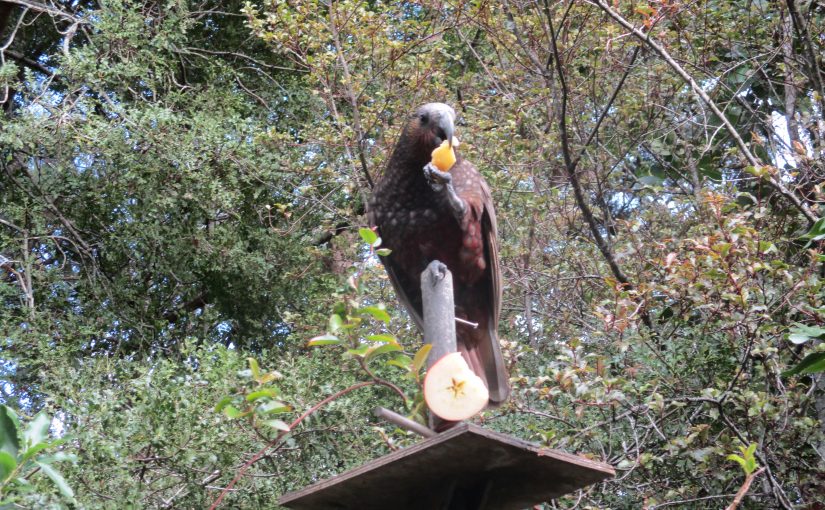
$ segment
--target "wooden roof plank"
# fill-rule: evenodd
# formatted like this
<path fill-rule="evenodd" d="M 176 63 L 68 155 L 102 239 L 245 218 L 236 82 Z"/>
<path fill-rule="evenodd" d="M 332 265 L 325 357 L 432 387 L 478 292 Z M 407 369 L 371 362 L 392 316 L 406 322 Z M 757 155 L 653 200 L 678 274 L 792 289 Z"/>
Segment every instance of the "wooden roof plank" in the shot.
<path fill-rule="evenodd" d="M 436 508 L 444 493 L 457 487 L 466 490 L 476 487 L 486 487 L 485 508 L 500 510 L 517 510 L 544 502 L 614 476 L 615 472 L 611 466 L 579 456 L 538 446 L 510 436 L 481 428 L 472 424 L 462 424 L 450 430 L 406 448 L 389 454 L 346 472 L 281 497 L 279 504 L 297 510 L 354 509 L 363 510 L 429 510 Z"/>

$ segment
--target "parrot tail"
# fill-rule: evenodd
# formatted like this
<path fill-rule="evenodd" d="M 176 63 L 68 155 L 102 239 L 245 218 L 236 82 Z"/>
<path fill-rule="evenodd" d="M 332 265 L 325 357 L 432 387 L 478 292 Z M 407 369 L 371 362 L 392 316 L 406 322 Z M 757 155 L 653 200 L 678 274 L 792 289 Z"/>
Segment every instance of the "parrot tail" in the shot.
<path fill-rule="evenodd" d="M 497 407 L 506 401 L 510 392 L 509 379 L 495 329 L 480 324 L 476 329 L 464 324 L 457 324 L 457 347 L 467 361 L 471 368 L 484 382 L 489 392 L 489 407 Z"/>

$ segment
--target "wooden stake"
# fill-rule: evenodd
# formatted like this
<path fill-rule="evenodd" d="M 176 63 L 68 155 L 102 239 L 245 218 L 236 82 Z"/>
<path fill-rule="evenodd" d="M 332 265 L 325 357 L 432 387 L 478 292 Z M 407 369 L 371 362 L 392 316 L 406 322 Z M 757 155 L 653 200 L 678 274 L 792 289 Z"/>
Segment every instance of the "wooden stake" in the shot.
<path fill-rule="evenodd" d="M 430 429 L 425 426 L 418 423 L 388 409 L 381 407 L 376 407 L 373 412 L 378 417 L 396 425 L 401 428 L 418 434 L 426 438 L 431 437 L 437 434 L 434 430 Z"/>
<path fill-rule="evenodd" d="M 424 331 L 424 342 L 433 345 L 427 361 L 428 368 L 443 357 L 457 351 L 456 340 L 455 311 L 452 275 L 445 265 L 439 261 L 434 261 L 422 272 L 421 279 Z"/>

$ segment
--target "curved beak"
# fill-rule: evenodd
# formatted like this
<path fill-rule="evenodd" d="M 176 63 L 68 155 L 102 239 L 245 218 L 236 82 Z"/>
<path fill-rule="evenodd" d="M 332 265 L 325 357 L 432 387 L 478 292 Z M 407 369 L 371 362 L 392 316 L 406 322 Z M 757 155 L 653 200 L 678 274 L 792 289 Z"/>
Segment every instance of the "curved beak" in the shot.
<path fill-rule="evenodd" d="M 451 114 L 441 114 L 438 118 L 438 128 L 443 131 L 445 135 L 445 139 L 449 142 L 449 146 L 452 147 L 453 143 L 454 129 L 455 131 L 454 120 Z"/>

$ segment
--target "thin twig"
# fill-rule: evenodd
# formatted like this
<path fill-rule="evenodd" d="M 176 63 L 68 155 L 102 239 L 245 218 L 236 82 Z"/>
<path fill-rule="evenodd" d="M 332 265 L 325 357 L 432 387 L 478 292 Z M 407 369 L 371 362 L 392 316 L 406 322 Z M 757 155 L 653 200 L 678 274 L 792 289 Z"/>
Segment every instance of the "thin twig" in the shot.
<path fill-rule="evenodd" d="M 7 3 L 15 4 L 21 6 L 26 7 L 35 11 L 57 16 L 64 18 L 77 24 L 87 24 L 89 21 L 77 17 L 65 11 L 48 6 L 39 2 L 24 0 L 3 0 Z"/>
<path fill-rule="evenodd" d="M 743 484 L 737 493 L 732 503 L 728 506 L 726 510 L 735 510 L 741 502 L 748 491 L 754 479 L 766 469 L 765 467 L 761 467 L 761 468 L 747 476 Z"/>
<path fill-rule="evenodd" d="M 357 143 L 358 155 L 362 170 L 367 183 L 371 190 L 374 186 L 373 181 L 370 175 L 366 158 L 364 147 L 366 141 L 364 132 L 362 127 L 356 95 L 352 87 L 352 77 L 350 73 L 348 64 L 344 56 L 336 21 L 336 10 L 332 8 L 334 2 L 330 4 L 329 14 L 331 34 L 333 38 L 339 63 L 342 69 L 344 80 L 344 87 L 352 112 L 353 127 L 357 137 Z"/>
<path fill-rule="evenodd" d="M 289 425 L 289 431 L 283 431 L 279 433 L 275 439 L 270 442 L 260 450 L 238 470 L 235 476 L 226 487 L 222 488 L 221 492 L 209 508 L 209 510 L 215 510 L 220 504 L 225 496 L 244 475 L 249 468 L 259 460 L 264 457 L 268 450 L 277 444 L 290 432 L 309 416 L 325 405 L 355 390 L 368 386 L 376 385 L 376 381 L 365 381 L 350 386 L 334 394 L 327 397 L 304 412 Z"/>

